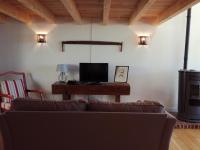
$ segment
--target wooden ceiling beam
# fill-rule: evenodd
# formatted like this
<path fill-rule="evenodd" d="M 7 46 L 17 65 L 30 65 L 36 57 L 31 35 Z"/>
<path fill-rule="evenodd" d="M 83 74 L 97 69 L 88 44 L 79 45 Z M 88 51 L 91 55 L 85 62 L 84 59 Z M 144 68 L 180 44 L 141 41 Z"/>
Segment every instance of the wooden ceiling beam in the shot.
<path fill-rule="evenodd" d="M 160 24 L 167 21 L 168 20 L 180 13 L 188 9 L 189 8 L 190 8 L 194 5 L 200 2 L 200 0 L 177 0 L 177 2 L 170 7 L 164 10 L 157 18 L 157 19 L 152 21 L 151 23 L 154 24 Z"/>
<path fill-rule="evenodd" d="M 0 12 L 15 19 L 27 24 L 31 23 L 31 19 L 29 15 L 30 14 L 25 13 L 21 11 L 15 7 L 10 5 L 8 2 L 4 1 L 1 0 L 0 3 Z"/>
<path fill-rule="evenodd" d="M 80 13 L 74 1 L 75 0 L 60 0 L 63 4 L 73 19 L 74 21 L 80 24 L 82 23 L 82 21 Z"/>
<path fill-rule="evenodd" d="M 111 0 L 104 0 L 103 9 L 103 24 L 108 24 L 109 22 L 110 11 L 111 5 Z"/>
<path fill-rule="evenodd" d="M 37 0 L 16 0 L 19 2 L 27 8 L 31 10 L 41 17 L 45 19 L 46 20 L 51 23 L 55 23 L 55 18 L 54 14 L 53 14 L 45 7 Z"/>
<path fill-rule="evenodd" d="M 146 10 L 151 6 L 152 6 L 152 4 L 157 0 L 139 0 L 137 6 L 135 10 L 131 16 L 129 20 L 129 24 L 132 24 L 140 19 Z"/>

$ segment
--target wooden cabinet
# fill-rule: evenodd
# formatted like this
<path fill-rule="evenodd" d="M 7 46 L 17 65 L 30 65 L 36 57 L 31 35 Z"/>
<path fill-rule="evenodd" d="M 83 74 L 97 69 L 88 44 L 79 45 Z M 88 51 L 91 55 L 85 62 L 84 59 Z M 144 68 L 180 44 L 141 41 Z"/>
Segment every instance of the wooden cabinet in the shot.
<path fill-rule="evenodd" d="M 178 117 L 180 120 L 184 120 L 194 122 L 200 122 L 200 72 L 194 71 L 184 70 L 180 70 L 179 73 L 179 88 L 178 107 Z"/>
<path fill-rule="evenodd" d="M 57 82 L 57 83 L 52 84 L 52 94 L 63 94 L 63 99 L 70 99 L 72 94 L 77 95 L 113 95 L 115 96 L 115 100 L 116 102 L 120 102 L 120 95 L 130 95 L 130 85 L 127 83 L 105 83 L 90 85 L 92 84 L 77 84 L 73 85 L 71 84 L 61 83 Z"/>

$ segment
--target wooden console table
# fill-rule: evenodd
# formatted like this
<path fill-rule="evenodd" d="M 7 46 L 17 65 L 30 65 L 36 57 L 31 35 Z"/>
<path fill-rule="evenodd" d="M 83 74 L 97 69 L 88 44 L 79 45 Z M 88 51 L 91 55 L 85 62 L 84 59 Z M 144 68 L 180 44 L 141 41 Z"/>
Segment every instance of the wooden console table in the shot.
<path fill-rule="evenodd" d="M 96 85 L 84 84 L 78 84 L 74 85 L 70 84 L 55 82 L 57 83 L 52 84 L 52 94 L 61 94 L 63 95 L 63 99 L 70 99 L 72 94 L 77 95 L 113 95 L 115 96 L 115 100 L 116 102 L 120 102 L 120 95 L 130 95 L 130 85 L 127 83 L 104 83 Z"/>

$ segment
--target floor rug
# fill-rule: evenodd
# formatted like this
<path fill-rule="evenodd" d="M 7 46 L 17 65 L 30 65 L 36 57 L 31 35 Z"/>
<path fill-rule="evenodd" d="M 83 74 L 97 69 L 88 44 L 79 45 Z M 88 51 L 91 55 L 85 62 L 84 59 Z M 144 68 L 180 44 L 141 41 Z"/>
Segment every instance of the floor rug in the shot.
<path fill-rule="evenodd" d="M 175 127 L 177 129 L 200 129 L 200 123 L 194 123 L 182 121 L 177 119 L 177 121 Z M 177 113 L 172 112 L 171 114 L 177 118 Z"/>

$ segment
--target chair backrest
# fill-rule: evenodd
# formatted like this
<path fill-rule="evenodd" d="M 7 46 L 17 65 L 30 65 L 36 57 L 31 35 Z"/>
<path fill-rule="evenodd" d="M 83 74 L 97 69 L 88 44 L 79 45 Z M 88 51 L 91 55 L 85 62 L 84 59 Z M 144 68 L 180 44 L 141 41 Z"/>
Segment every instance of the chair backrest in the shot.
<path fill-rule="evenodd" d="M 4 94 L 8 94 L 13 96 L 13 98 L 22 97 L 26 97 L 27 95 L 27 91 L 26 93 L 27 87 L 25 75 L 25 73 L 21 72 L 7 71 L 9 72 L 1 73 L 0 74 L 0 93 Z M 4 98 L 5 102 L 7 99 L 8 98 Z"/>

